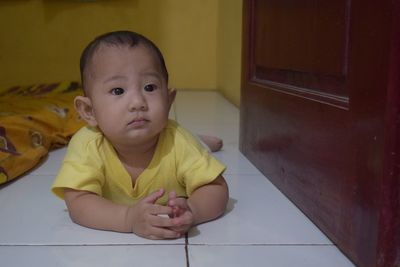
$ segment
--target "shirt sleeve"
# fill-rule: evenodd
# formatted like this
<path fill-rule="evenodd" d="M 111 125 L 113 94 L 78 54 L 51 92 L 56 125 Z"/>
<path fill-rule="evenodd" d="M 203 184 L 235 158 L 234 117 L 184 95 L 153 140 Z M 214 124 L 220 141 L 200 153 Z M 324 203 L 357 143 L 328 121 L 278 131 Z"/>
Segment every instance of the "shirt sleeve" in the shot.
<path fill-rule="evenodd" d="M 66 156 L 65 157 L 60 170 L 53 184 L 51 189 L 54 194 L 64 200 L 64 189 L 67 188 L 92 192 L 98 195 L 102 195 L 102 186 L 104 183 L 104 175 L 102 171 L 103 167 L 102 161 L 99 157 L 98 146 L 96 140 L 90 140 L 89 142 L 85 142 L 85 138 L 81 138 L 79 134 L 73 137 L 70 142 L 68 147 Z"/>
<path fill-rule="evenodd" d="M 176 141 L 178 152 L 177 151 L 178 163 L 178 177 L 181 177 L 181 182 L 186 189 L 186 193 L 189 197 L 197 188 L 210 183 L 223 173 L 226 168 L 223 164 L 216 159 L 204 148 L 199 144 L 195 137 L 194 137 L 188 132 L 180 128 L 181 139 Z"/>

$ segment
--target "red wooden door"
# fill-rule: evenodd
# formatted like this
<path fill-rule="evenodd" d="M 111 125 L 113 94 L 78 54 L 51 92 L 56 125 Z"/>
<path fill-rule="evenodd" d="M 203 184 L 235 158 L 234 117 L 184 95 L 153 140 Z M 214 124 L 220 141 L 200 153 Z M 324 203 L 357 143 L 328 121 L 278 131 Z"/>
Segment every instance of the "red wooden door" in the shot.
<path fill-rule="evenodd" d="M 243 54 L 240 147 L 245 155 L 285 194 L 331 238 L 345 254 L 359 266 L 400 266 L 399 180 L 400 102 L 400 52 L 399 1 L 378 0 L 244 0 Z"/>

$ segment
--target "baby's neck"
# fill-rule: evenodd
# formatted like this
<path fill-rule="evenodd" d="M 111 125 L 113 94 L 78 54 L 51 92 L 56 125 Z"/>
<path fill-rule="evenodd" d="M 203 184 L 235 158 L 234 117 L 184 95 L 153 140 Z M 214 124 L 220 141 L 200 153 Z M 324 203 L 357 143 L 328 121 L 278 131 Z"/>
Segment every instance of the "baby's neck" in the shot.
<path fill-rule="evenodd" d="M 149 142 L 145 144 L 137 145 L 129 147 L 124 146 L 119 149 L 115 148 L 118 156 L 122 164 L 125 168 L 131 177 L 132 181 L 132 187 L 134 187 L 137 179 L 140 175 L 149 165 L 154 155 L 158 141 L 157 137 L 153 142 Z"/>
<path fill-rule="evenodd" d="M 118 156 L 122 163 L 126 166 L 137 167 L 141 167 L 146 168 L 149 164 L 155 152 L 157 145 L 158 137 L 145 143 L 136 145 L 115 147 Z"/>

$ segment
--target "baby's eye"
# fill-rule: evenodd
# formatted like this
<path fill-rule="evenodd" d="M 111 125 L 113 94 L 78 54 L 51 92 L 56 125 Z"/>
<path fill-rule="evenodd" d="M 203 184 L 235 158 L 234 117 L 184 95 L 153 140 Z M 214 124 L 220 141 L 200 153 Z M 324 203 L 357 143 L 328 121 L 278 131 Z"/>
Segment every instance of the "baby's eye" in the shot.
<path fill-rule="evenodd" d="M 144 86 L 144 90 L 147 92 L 151 92 L 157 89 L 157 86 L 153 84 L 149 84 Z"/>
<path fill-rule="evenodd" d="M 122 95 L 125 91 L 124 89 L 120 88 L 114 88 L 110 90 L 111 94 L 116 95 Z"/>

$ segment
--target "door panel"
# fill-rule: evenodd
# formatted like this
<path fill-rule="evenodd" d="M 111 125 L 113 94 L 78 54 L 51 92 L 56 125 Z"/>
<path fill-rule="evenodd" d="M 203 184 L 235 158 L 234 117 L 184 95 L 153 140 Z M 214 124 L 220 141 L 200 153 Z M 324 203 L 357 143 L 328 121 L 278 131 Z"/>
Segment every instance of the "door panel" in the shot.
<path fill-rule="evenodd" d="M 326 94 L 330 94 L 341 97 L 347 97 L 345 85 L 345 80 L 347 72 L 349 32 L 348 33 L 350 7 L 349 0 L 327 1 L 314 1 L 268 0 L 255 2 L 254 20 L 255 24 L 252 51 L 254 51 L 252 75 L 255 81 L 265 82 L 278 89 L 302 95 L 307 87 L 310 99 L 315 96 L 318 101 Z M 347 103 L 346 98 L 342 100 Z M 331 98 L 327 95 L 326 99 Z"/>
<path fill-rule="evenodd" d="M 393 169 L 399 162 L 386 163 L 388 153 L 395 153 L 396 129 L 388 127 L 388 120 L 397 120 L 397 110 L 389 118 L 387 111 L 391 105 L 398 106 L 399 102 L 388 97 L 396 96 L 394 89 L 389 94 L 388 85 L 398 76 L 388 75 L 394 63 L 390 61 L 391 55 L 400 48 L 398 39 L 393 33 L 398 27 L 398 19 L 394 20 L 394 14 L 400 15 L 397 1 L 346 0 L 248 0 L 244 2 L 243 61 L 241 112 L 241 150 L 263 173 L 307 215 L 359 266 L 393 266 L 399 253 L 396 247 L 387 247 L 388 235 L 384 238 L 382 234 L 389 230 L 399 234 L 393 226 L 398 222 L 398 202 L 388 204 L 391 212 L 389 228 L 382 229 L 383 186 L 390 187 L 392 199 L 397 197 L 398 179 L 384 179 L 388 169 Z M 394 81 L 392 88 L 400 89 Z M 399 244 L 397 239 L 390 244 Z M 393 211 L 393 206 L 397 207 L 397 211 Z"/>

